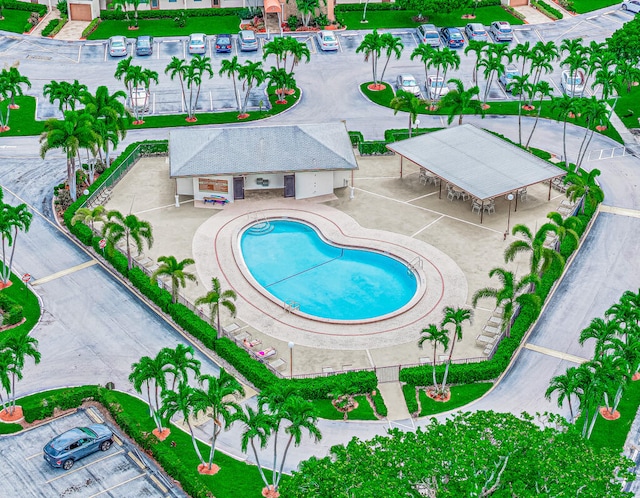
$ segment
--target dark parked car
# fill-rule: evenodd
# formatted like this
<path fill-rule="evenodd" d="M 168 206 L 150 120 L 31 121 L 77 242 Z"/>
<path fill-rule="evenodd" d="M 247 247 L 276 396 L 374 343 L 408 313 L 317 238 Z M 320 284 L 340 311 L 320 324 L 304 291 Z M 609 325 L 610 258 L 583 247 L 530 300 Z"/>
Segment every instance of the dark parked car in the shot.
<path fill-rule="evenodd" d="M 71 469 L 76 461 L 98 451 L 107 451 L 111 446 L 113 442 L 113 433 L 107 426 L 100 424 L 95 424 L 88 427 L 78 427 L 61 434 L 53 439 L 43 448 L 44 458 L 52 467 L 61 468 L 65 470 Z"/>
<path fill-rule="evenodd" d="M 452 27 L 441 28 L 441 37 L 443 41 L 444 46 L 447 46 L 451 48 L 459 48 L 465 45 L 464 38 L 462 34 L 458 28 Z"/>
<path fill-rule="evenodd" d="M 153 36 L 141 36 L 137 38 L 135 48 L 137 56 L 143 56 L 152 55 L 153 51 Z"/>
<path fill-rule="evenodd" d="M 228 34 L 219 34 L 216 38 L 215 49 L 216 53 L 227 53 L 231 52 L 232 47 L 231 36 Z"/>

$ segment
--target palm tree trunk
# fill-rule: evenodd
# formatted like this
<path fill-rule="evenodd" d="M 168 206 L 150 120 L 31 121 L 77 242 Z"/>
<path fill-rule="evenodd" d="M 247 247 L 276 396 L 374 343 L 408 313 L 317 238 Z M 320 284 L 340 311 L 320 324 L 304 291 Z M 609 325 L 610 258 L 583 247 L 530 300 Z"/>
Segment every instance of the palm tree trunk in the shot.
<path fill-rule="evenodd" d="M 433 379 L 434 387 L 437 393 L 438 387 L 437 383 L 436 370 L 436 361 L 437 347 L 437 343 L 434 343 L 433 366 L 432 372 L 433 374 Z"/>
<path fill-rule="evenodd" d="M 445 369 L 445 373 L 443 379 L 442 387 L 442 391 L 444 394 L 446 387 L 446 382 L 448 374 L 449 366 L 451 362 L 452 356 L 456 341 L 457 336 L 454 331 L 454 335 L 450 352 L 447 363 Z"/>
<path fill-rule="evenodd" d="M 566 116 L 564 120 L 563 131 L 563 150 L 565 162 L 565 167 L 569 172 L 569 164 L 567 155 L 566 140 L 567 117 Z"/>
<path fill-rule="evenodd" d="M 293 439 L 293 435 L 291 435 L 288 441 L 284 451 L 277 477 L 274 483 L 274 486 L 277 491 L 279 484 L 283 472 L 284 462 L 285 462 L 287 453 Z"/>
<path fill-rule="evenodd" d="M 538 123 L 539 118 L 541 114 L 542 98 L 541 98 L 539 102 L 537 116 L 530 134 L 526 144 L 524 147 L 528 149 L 531 140 L 535 130 Z"/>
<path fill-rule="evenodd" d="M 257 466 L 261 477 L 266 487 L 269 487 L 269 484 L 267 480 L 260 462 L 258 454 L 254 443 L 254 439 L 252 437 L 250 441 L 251 442 L 251 446 L 255 457 L 256 463 Z"/>
<path fill-rule="evenodd" d="M 193 446 L 198 457 L 202 465 L 205 465 L 205 462 L 199 449 L 196 438 L 194 434 L 193 428 L 190 421 L 188 416 L 186 417 L 185 417 L 191 436 Z"/>
<path fill-rule="evenodd" d="M 2 259 L 3 265 L 1 274 L 2 278 L 2 282 L 6 285 L 9 280 L 10 268 L 7 264 L 6 253 L 6 237 L 3 233 L 2 238 Z"/>

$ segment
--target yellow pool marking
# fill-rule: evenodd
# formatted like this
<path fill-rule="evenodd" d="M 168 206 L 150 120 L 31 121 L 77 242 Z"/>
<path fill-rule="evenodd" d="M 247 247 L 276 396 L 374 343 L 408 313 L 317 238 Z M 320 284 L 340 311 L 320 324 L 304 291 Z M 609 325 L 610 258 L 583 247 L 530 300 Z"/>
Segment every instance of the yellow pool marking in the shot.
<path fill-rule="evenodd" d="M 70 274 L 75 272 L 92 266 L 98 263 L 97 260 L 91 260 L 76 266 L 69 268 L 34 281 L 31 285 L 36 286 L 56 279 Z"/>
<path fill-rule="evenodd" d="M 579 364 L 585 363 L 590 360 L 584 358 L 554 350 L 540 346 L 529 343 L 524 344 L 524 348 L 544 354 L 550 356 L 573 362 Z"/>

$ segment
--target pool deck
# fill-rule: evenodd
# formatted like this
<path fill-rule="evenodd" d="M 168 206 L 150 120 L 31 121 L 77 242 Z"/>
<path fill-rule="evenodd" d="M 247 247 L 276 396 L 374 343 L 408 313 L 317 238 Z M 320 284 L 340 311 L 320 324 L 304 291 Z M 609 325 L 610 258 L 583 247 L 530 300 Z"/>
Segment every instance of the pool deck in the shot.
<path fill-rule="evenodd" d="M 509 216 L 509 200 L 496 198 L 495 214 L 485 214 L 482 225 L 478 213 L 471 212 L 471 201 L 450 200 L 433 185 L 420 183 L 417 166 L 404 162 L 401 179 L 399 156 L 357 157 L 359 168 L 354 177 L 355 196 L 351 200 L 349 188 L 337 189 L 334 195 L 308 200 L 283 199 L 280 192 L 248 193 L 247 199 L 222 206 L 196 203 L 189 197 L 180 197 L 180 208 L 175 208 L 175 184 L 170 178 L 167 158 L 143 158 L 116 187 L 106 207 L 132 213 L 152 224 L 155 241 L 138 259 L 155 262 L 159 256 L 173 255 L 178 259 L 193 258 L 197 263 L 189 269 L 197 275 L 197 283 L 189 282 L 182 292 L 192 302 L 210 289 L 212 276 L 219 277 L 223 289 L 234 289 L 237 294 L 237 317 L 232 319 L 224 308 L 221 317 L 226 334 L 242 343 L 245 338 L 261 341 L 253 349 L 273 347 L 278 353 L 267 360 L 283 374 L 328 373 L 351 369 L 428 363 L 434 355 L 429 343 L 422 350 L 416 345 L 422 329 L 440 321 L 443 306 L 469 306 L 474 292 L 479 288 L 499 285 L 487 276 L 493 267 L 507 268 L 519 277 L 526 273 L 529 258 L 525 256 L 506 266 L 503 257 L 504 250 L 515 237 L 504 236 Z M 315 224 L 329 241 L 390 252 L 410 262 L 418 257 L 423 263 L 419 270 L 424 290 L 403 313 L 361 324 L 338 324 L 310 319 L 289 310 L 256 288 L 240 261 L 237 236 L 242 227 L 268 216 L 297 218 Z M 546 214 L 559 208 L 566 196 L 552 189 L 549 202 L 547 185 L 528 187 L 528 200 L 511 205 L 510 226 L 521 223 L 534 230 L 546 221 Z M 463 327 L 463 339 L 456 343 L 453 359 L 480 358 L 486 354 L 484 327 L 495 327 L 494 303 L 484 299 L 475 311 L 473 323 Z M 295 343 L 292 368 L 288 341 Z"/>

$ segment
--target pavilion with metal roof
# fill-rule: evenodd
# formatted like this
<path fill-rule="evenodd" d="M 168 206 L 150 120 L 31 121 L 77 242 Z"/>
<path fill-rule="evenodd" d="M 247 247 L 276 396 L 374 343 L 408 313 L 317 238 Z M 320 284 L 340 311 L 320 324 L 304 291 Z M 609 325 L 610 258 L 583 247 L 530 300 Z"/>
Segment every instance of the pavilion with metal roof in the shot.
<path fill-rule="evenodd" d="M 551 180 L 566 175 L 566 171 L 493 134 L 469 124 L 464 124 L 389 144 L 387 148 L 401 156 L 401 177 L 402 175 L 402 160 L 406 158 L 441 179 L 439 197 L 442 198 L 442 180 L 465 192 L 482 203 L 503 195 L 517 194 L 518 190 L 549 180 L 549 201 L 551 197 Z"/>

